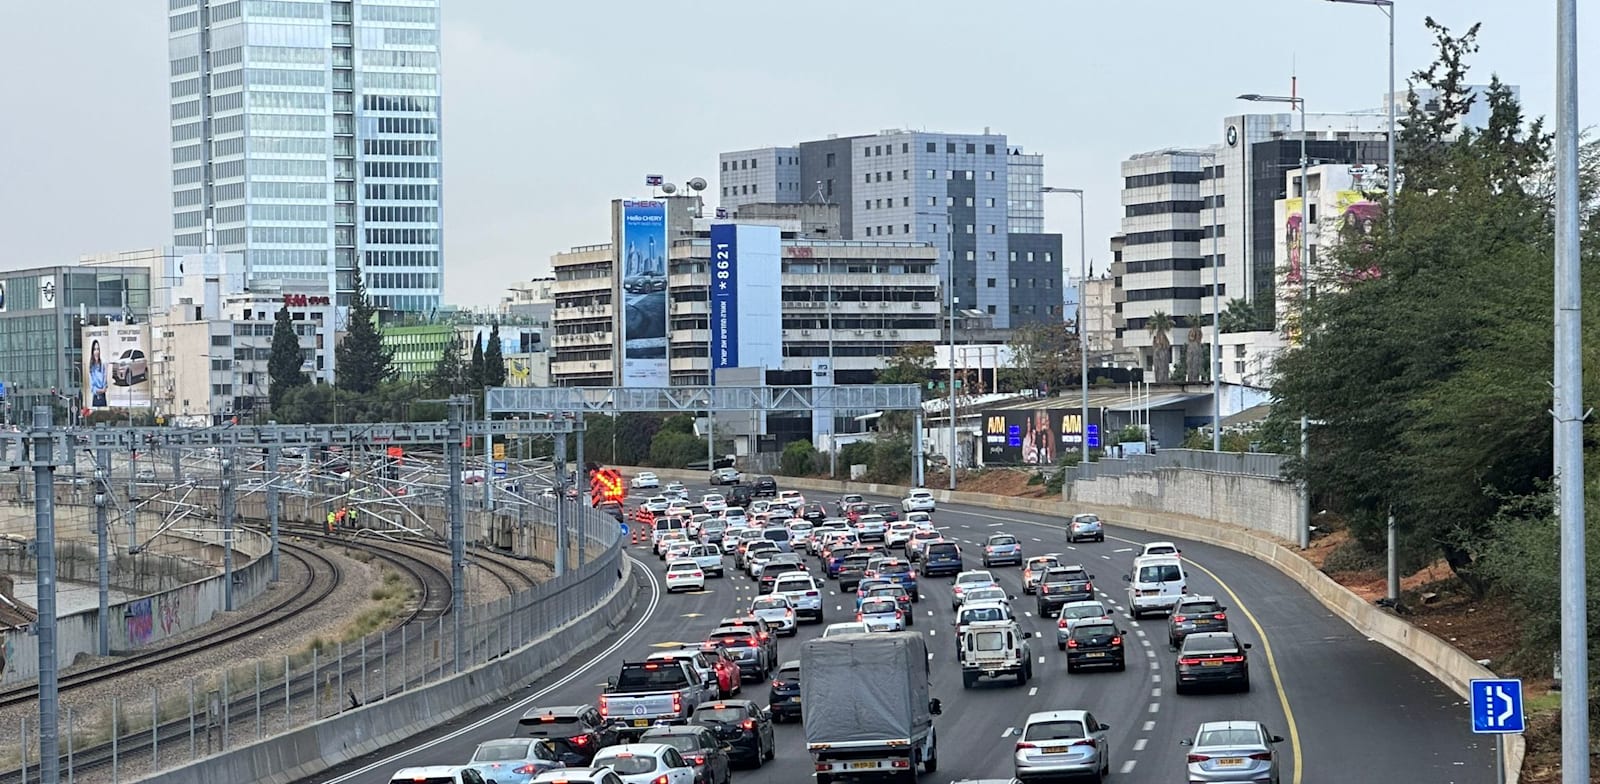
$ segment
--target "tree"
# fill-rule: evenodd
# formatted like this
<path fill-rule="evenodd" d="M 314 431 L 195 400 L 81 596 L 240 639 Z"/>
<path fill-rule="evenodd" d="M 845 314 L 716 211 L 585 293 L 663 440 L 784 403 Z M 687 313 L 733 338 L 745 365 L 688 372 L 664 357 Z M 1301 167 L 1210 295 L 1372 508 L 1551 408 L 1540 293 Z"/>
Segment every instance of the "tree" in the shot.
<path fill-rule="evenodd" d="M 336 385 L 341 389 L 359 394 L 371 393 L 393 376 L 392 353 L 383 345 L 375 311 L 371 306 L 366 295 L 362 270 L 358 267 L 352 272 L 352 291 L 348 311 L 345 336 L 336 349 Z"/>
<path fill-rule="evenodd" d="M 694 419 L 686 415 L 674 415 L 666 419 L 651 439 L 648 453 L 650 464 L 657 467 L 682 468 L 693 462 L 704 459 L 707 453 L 707 442 L 694 434 Z"/>
<path fill-rule="evenodd" d="M 920 343 L 904 345 L 897 350 L 875 374 L 876 382 L 880 384 L 915 384 L 923 389 L 925 399 L 934 395 L 928 384 L 934 379 L 934 348 L 932 344 Z"/>
<path fill-rule="evenodd" d="M 480 390 L 484 387 L 486 367 L 485 363 L 486 355 L 482 339 L 477 337 L 474 341 L 467 377 L 468 387 L 474 391 Z"/>
<path fill-rule="evenodd" d="M 307 385 L 311 382 L 303 369 L 304 353 L 294 329 L 289 310 L 284 305 L 276 313 L 268 367 L 270 405 L 275 412 L 282 402 L 284 394 L 294 388 Z"/>
<path fill-rule="evenodd" d="M 1209 365 L 1209 361 L 1203 354 L 1203 343 L 1204 335 L 1198 317 L 1190 316 L 1184 353 L 1184 361 L 1186 380 L 1190 382 L 1199 382 L 1206 373 L 1206 369 Z"/>
<path fill-rule="evenodd" d="M 782 474 L 789 476 L 806 476 L 812 474 L 815 470 L 818 455 L 818 451 L 813 447 L 809 440 L 801 439 L 788 443 L 781 453 L 780 462 L 780 470 Z"/>
<path fill-rule="evenodd" d="M 1005 374 L 1010 386 L 1018 390 L 1056 391 L 1076 386 L 1080 375 L 1080 345 L 1077 332 L 1065 322 L 1033 322 L 1013 328 L 1009 345 L 1011 356 L 1011 366 Z"/>
<path fill-rule="evenodd" d="M 1235 298 L 1229 300 L 1220 316 L 1219 322 L 1222 333 L 1234 333 L 1255 331 L 1261 328 L 1257 309 L 1246 300 L 1242 298 Z"/>
<path fill-rule="evenodd" d="M 503 355 L 498 324 L 494 324 L 491 328 L 483 355 L 483 387 L 499 387 L 504 386 L 507 375 L 505 361 Z"/>
<path fill-rule="evenodd" d="M 466 366 L 461 356 L 461 342 L 453 338 L 446 343 L 437 362 L 429 374 L 426 385 L 431 394 L 445 398 L 465 391 Z"/>
<path fill-rule="evenodd" d="M 1152 338 L 1152 348 L 1154 367 L 1155 383 L 1160 384 L 1169 382 L 1172 362 L 1172 347 L 1170 335 L 1174 327 L 1174 322 L 1168 314 L 1162 311 L 1155 311 L 1148 321 L 1146 327 Z"/>

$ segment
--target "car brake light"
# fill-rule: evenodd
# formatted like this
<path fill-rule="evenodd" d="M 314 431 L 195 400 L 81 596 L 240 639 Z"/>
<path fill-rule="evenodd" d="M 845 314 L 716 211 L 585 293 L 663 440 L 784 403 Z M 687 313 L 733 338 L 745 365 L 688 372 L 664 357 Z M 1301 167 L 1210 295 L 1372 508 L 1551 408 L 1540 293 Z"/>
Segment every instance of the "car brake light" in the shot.
<path fill-rule="evenodd" d="M 606 696 L 602 695 L 599 699 L 598 709 L 600 714 L 603 718 L 608 716 L 609 711 L 608 700 Z"/>
<path fill-rule="evenodd" d="M 953 593 L 959 594 L 963 592 L 963 588 L 958 585 L 953 588 Z"/>
<path fill-rule="evenodd" d="M 898 621 L 899 620 L 903 619 L 903 612 L 897 609 L 895 615 Z"/>
<path fill-rule="evenodd" d="M 1183 623 L 1187 621 L 1187 616 L 1180 615 L 1176 615 L 1171 618 L 1173 623 Z"/>
<path fill-rule="evenodd" d="M 761 632 L 759 636 L 761 640 L 766 640 L 770 638 L 769 633 L 765 632 Z"/>
<path fill-rule="evenodd" d="M 681 711 L 682 705 L 681 693 L 674 692 L 672 695 L 672 710 L 676 713 Z"/>
<path fill-rule="evenodd" d="M 1178 664 L 1182 666 L 1194 666 L 1200 664 L 1200 659 L 1189 657 L 1180 657 L 1178 660 Z"/>
<path fill-rule="evenodd" d="M 1111 645 L 1122 645 L 1122 639 L 1120 636 L 1116 636 L 1111 639 Z"/>
<path fill-rule="evenodd" d="M 643 669 L 650 670 L 654 670 L 659 668 L 659 664 L 645 664 Z"/>
<path fill-rule="evenodd" d="M 699 571 L 697 571 L 692 573 L 691 572 L 691 576 L 698 577 L 703 577 L 703 573 Z"/>
<path fill-rule="evenodd" d="M 1070 639 L 1067 642 L 1067 647 L 1074 648 L 1078 647 L 1078 641 Z"/>
<path fill-rule="evenodd" d="M 856 616 L 857 623 L 858 622 L 862 622 L 863 620 L 863 614 L 859 612 L 858 612 Z"/>
<path fill-rule="evenodd" d="M 1037 745 L 1031 742 L 1022 741 L 1024 742 L 1017 742 L 1015 745 L 1016 750 L 1034 749 L 1039 747 Z"/>
<path fill-rule="evenodd" d="M 1226 614 L 1220 612 L 1213 615 L 1214 620 L 1226 620 Z"/>
<path fill-rule="evenodd" d="M 1222 661 L 1226 663 L 1241 663 L 1245 661 L 1245 657 L 1242 655 L 1229 655 L 1222 657 Z"/>
<path fill-rule="evenodd" d="M 669 784 L 669 778 L 665 775 L 661 775 L 652 781 L 652 784 Z"/>
<path fill-rule="evenodd" d="M 691 758 L 694 764 L 699 765 L 703 765 L 706 761 L 706 757 L 702 756 L 697 756 Z"/>
<path fill-rule="evenodd" d="M 1273 757 L 1272 753 L 1268 752 L 1262 752 L 1249 755 L 1249 758 L 1253 760 L 1270 761 Z"/>
<path fill-rule="evenodd" d="M 535 775 L 540 772 L 537 766 L 529 764 L 517 768 L 513 770 L 514 773 L 522 775 Z"/>
<path fill-rule="evenodd" d="M 1066 629 L 1069 625 L 1069 619 L 1063 615 L 1059 620 L 1057 625 L 1058 629 Z"/>
<path fill-rule="evenodd" d="M 755 730 L 755 722 L 751 719 L 746 719 L 741 722 L 741 728 L 747 730 Z"/>
<path fill-rule="evenodd" d="M 1211 756 L 1200 754 L 1188 754 L 1186 761 L 1190 764 L 1204 762 L 1210 760 Z"/>
<path fill-rule="evenodd" d="M 775 680 L 771 682 L 773 688 L 783 688 L 783 684 L 782 681 Z"/>
<path fill-rule="evenodd" d="M 1094 589 L 1092 582 L 1086 582 L 1084 588 L 1085 591 L 1092 592 Z"/>

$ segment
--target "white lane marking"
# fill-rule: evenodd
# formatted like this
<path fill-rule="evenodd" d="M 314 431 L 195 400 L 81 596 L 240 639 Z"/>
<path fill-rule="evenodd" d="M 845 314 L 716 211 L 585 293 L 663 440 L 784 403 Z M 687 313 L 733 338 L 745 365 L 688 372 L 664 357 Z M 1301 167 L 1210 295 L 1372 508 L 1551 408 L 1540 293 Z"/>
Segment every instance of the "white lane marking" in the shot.
<path fill-rule="evenodd" d="M 1152 720 L 1153 721 L 1145 721 L 1143 725 L 1142 731 L 1147 732 L 1153 731 L 1155 726 L 1156 722 Z"/>
<path fill-rule="evenodd" d="M 1038 691 L 1038 687 L 1030 687 L 1028 696 L 1035 696 Z"/>
<path fill-rule="evenodd" d="M 999 527 L 1005 524 L 1003 523 L 992 523 L 987 525 L 989 526 L 987 527 Z"/>
<path fill-rule="evenodd" d="M 354 771 L 328 780 L 325 784 L 337 784 L 368 775 L 375 770 L 393 768 L 401 759 L 471 733 L 475 733 L 491 723 L 497 722 L 514 713 L 527 710 L 529 706 L 588 672 L 597 665 L 609 661 L 613 655 L 636 636 L 653 617 L 662 596 L 659 581 L 644 562 L 632 556 L 627 556 L 646 574 L 650 587 L 650 600 L 639 620 L 624 634 L 619 637 L 608 647 L 583 665 L 573 669 L 564 677 L 496 713 L 455 731 L 407 749 Z"/>
<path fill-rule="evenodd" d="M 1032 617 L 1032 612 L 1030 611 L 1025 611 L 1025 617 Z"/>
<path fill-rule="evenodd" d="M 936 630 L 930 628 L 928 632 L 929 636 L 933 636 L 936 634 Z"/>
<path fill-rule="evenodd" d="M 1100 555 L 1101 558 L 1106 560 L 1110 560 L 1110 557 L 1107 555 Z"/>
<path fill-rule="evenodd" d="M 1042 663 L 1046 663 L 1046 657 L 1044 656 L 1040 656 L 1039 659 L 1039 663 L 1044 664 Z"/>
<path fill-rule="evenodd" d="M 933 617 L 934 613 L 931 609 L 927 611 L 927 615 L 931 617 L 932 615 Z"/>
<path fill-rule="evenodd" d="M 1071 544 L 1067 545 L 1067 549 L 1072 550 L 1077 550 L 1078 548 L 1074 545 L 1069 545 Z"/>
<path fill-rule="evenodd" d="M 1144 738 L 1140 738 L 1135 741 L 1133 748 L 1134 752 L 1141 752 L 1148 746 L 1148 739 Z"/>
<path fill-rule="evenodd" d="M 926 655 L 929 661 L 933 660 L 934 656 L 934 653 L 930 653 Z"/>
<path fill-rule="evenodd" d="M 1161 677 L 1159 674 L 1151 675 L 1151 683 L 1161 683 Z"/>
<path fill-rule="evenodd" d="M 1011 736 L 1015 731 L 1015 727 L 1009 727 L 1003 731 L 1001 737 L 1004 738 Z"/>
<path fill-rule="evenodd" d="M 1146 639 L 1141 639 L 1140 642 L 1144 645 L 1148 647 L 1151 646 L 1150 640 Z"/>
<path fill-rule="evenodd" d="M 1136 630 L 1136 635 L 1139 637 L 1145 637 L 1146 634 L 1144 630 L 1140 629 L 1141 630 Z"/>
<path fill-rule="evenodd" d="M 1120 773 L 1125 774 L 1131 773 L 1136 766 L 1136 760 L 1126 760 L 1122 765 L 1120 769 Z"/>
<path fill-rule="evenodd" d="M 1141 623 L 1137 620 L 1130 620 L 1130 625 L 1134 627 L 1139 627 Z"/>
<path fill-rule="evenodd" d="M 1129 552 L 1133 551 L 1133 548 L 1120 548 L 1115 550 L 1112 552 L 1120 553 Z"/>
<path fill-rule="evenodd" d="M 1152 661 L 1150 664 L 1150 669 L 1155 670 L 1160 668 L 1159 662 Z M 1153 652 L 1148 652 L 1153 658 Z"/>
<path fill-rule="evenodd" d="M 1151 703 L 1149 706 L 1149 713 L 1157 713 L 1160 707 L 1160 703 Z"/>
<path fill-rule="evenodd" d="M 1154 658 L 1156 655 L 1154 649 L 1147 649 L 1146 651 L 1147 657 Z"/>
<path fill-rule="evenodd" d="M 1032 541 L 1036 542 L 1040 542 L 1042 541 L 1040 538 L 1036 537 L 1030 537 Z"/>
<path fill-rule="evenodd" d="M 1158 687 L 1156 688 L 1152 688 L 1151 693 L 1151 697 L 1156 698 L 1160 698 L 1162 690 Z"/>

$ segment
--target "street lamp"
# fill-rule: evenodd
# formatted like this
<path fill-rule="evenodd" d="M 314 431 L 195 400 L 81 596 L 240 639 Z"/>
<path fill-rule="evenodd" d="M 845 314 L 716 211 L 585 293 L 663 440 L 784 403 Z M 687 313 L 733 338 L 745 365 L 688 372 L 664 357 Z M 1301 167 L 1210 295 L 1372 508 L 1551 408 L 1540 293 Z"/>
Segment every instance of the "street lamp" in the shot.
<path fill-rule="evenodd" d="M 947 411 L 949 444 L 948 449 L 948 489 L 954 491 L 957 486 L 957 433 L 955 399 L 955 330 L 956 326 L 954 284 L 953 219 L 948 210 L 943 213 L 916 210 L 915 216 L 945 217 L 945 233 L 947 237 L 946 262 L 946 306 L 948 318 L 948 349 L 947 362 L 948 366 Z"/>
<path fill-rule="evenodd" d="M 1335 3 L 1372 6 L 1376 7 L 1385 14 L 1388 20 L 1388 93 L 1386 97 L 1387 123 L 1387 174 L 1385 186 L 1386 192 L 1386 212 L 1392 221 L 1397 177 L 1395 150 L 1395 21 L 1393 0 L 1326 0 Z"/>
<path fill-rule="evenodd" d="M 1300 340 L 1305 341 L 1306 327 L 1306 277 L 1309 266 L 1310 197 L 1308 167 L 1306 125 L 1306 106 L 1304 98 L 1297 96 L 1276 96 L 1256 94 L 1241 94 L 1237 99 L 1254 102 L 1287 103 L 1300 112 L 1301 125 L 1300 142 L 1300 172 L 1302 208 L 1300 239 Z M 1309 548 L 1310 511 L 1309 486 L 1306 481 L 1301 494 L 1301 523 L 1299 527 L 1299 544 L 1302 549 Z M 1308 437 L 1309 419 L 1303 411 L 1300 421 L 1300 449 L 1303 466 L 1308 457 Z"/>
<path fill-rule="evenodd" d="M 1080 429 L 1081 463 L 1089 463 L 1088 430 L 1089 422 L 1087 344 L 1085 318 L 1085 292 L 1087 281 L 1085 206 L 1085 195 L 1082 189 L 1045 186 L 1040 189 L 1042 193 L 1064 193 L 1076 196 L 1079 202 L 1080 210 L 1079 232 L 1080 236 L 1080 284 L 1076 316 L 1080 355 L 1081 417 Z"/>

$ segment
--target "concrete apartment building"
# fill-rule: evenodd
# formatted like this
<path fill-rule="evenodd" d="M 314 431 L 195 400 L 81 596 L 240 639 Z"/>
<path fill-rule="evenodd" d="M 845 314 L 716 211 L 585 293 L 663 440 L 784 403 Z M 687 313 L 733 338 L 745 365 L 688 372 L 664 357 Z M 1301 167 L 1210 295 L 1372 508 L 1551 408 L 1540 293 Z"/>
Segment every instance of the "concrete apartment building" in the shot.
<path fill-rule="evenodd" d="M 816 203 L 840 205 L 840 235 L 847 240 L 928 243 L 941 253 L 935 272 L 944 277 L 948 260 L 954 259 L 953 290 L 958 310 L 977 310 L 993 317 L 993 326 L 1003 329 L 1029 322 L 1062 319 L 1063 292 L 1061 235 L 1043 233 L 1043 157 L 1007 143 L 1007 136 L 986 130 L 974 135 L 888 129 L 872 135 L 833 137 L 784 146 L 721 153 L 719 165 L 720 205 L 731 213 L 758 203 Z"/>

